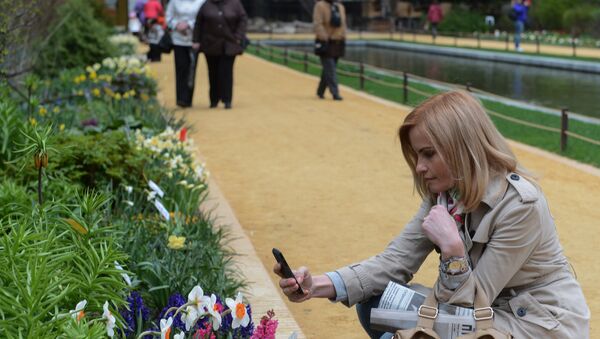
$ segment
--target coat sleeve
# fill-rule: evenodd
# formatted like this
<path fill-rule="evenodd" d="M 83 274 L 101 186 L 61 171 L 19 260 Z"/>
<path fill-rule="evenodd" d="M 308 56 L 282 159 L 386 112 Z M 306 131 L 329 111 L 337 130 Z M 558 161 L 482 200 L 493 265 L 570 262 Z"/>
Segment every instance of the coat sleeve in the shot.
<path fill-rule="evenodd" d="M 404 229 L 387 247 L 383 252 L 362 262 L 345 267 L 335 271 L 342 277 L 348 294 L 348 300 L 343 302 L 346 306 L 350 306 L 376 295 L 380 295 L 390 281 L 405 283 L 409 282 L 434 247 L 433 243 L 424 234 L 421 227 L 423 220 L 431 208 L 431 202 L 425 200 L 417 213 Z"/>
<path fill-rule="evenodd" d="M 509 204 L 504 208 L 505 212 L 499 214 L 488 243 L 475 268 L 465 282 L 455 290 L 446 289 L 439 279 L 434 286 L 436 297 L 440 302 L 469 307 L 473 305 L 476 281 L 478 281 L 488 297 L 490 305 L 513 277 L 519 271 L 540 242 L 540 231 L 541 217 L 536 203 L 523 203 L 516 201 L 513 204 Z"/>
<path fill-rule="evenodd" d="M 247 27 L 247 14 L 241 2 L 238 2 L 238 20 L 235 32 L 234 33 L 235 37 L 238 41 L 242 41 L 243 38 L 245 34 Z"/>
<path fill-rule="evenodd" d="M 329 36 L 326 30 L 325 25 L 325 13 L 324 8 L 321 8 L 321 2 L 316 2 L 313 12 L 313 23 L 316 36 L 318 40 L 326 41 L 329 40 Z"/>
<path fill-rule="evenodd" d="M 178 23 L 174 22 L 174 1 L 170 1 L 168 5 L 167 4 L 166 17 L 166 23 L 168 28 L 170 29 L 174 29 L 176 24 Z"/>
<path fill-rule="evenodd" d="M 192 40 L 195 43 L 200 43 L 201 41 L 202 35 L 203 15 L 203 7 L 201 7 L 197 14 L 194 25 L 193 29 L 193 33 Z"/>

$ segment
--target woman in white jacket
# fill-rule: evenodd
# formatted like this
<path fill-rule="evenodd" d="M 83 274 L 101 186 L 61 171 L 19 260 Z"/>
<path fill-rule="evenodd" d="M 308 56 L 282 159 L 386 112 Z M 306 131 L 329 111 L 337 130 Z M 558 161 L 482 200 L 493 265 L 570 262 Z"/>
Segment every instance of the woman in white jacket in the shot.
<path fill-rule="evenodd" d="M 174 47 L 176 80 L 176 104 L 180 107 L 190 107 L 192 103 L 194 89 L 197 57 L 198 53 L 192 49 L 192 32 L 194 27 L 197 14 L 205 0 L 171 0 L 168 5 L 166 15 L 168 28 L 171 30 L 171 35 Z"/>

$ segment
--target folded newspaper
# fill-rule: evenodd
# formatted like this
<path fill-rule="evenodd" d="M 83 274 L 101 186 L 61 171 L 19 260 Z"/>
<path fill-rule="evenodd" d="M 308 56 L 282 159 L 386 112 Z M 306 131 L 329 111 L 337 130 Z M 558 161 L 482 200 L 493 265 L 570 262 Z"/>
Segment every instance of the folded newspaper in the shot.
<path fill-rule="evenodd" d="M 410 288 L 394 282 L 390 282 L 384 291 L 378 307 L 371 310 L 371 327 L 374 329 L 387 332 L 394 332 L 398 329 L 406 329 L 416 327 L 418 318 L 417 312 L 420 305 L 424 302 L 426 295 Z M 434 329 L 442 339 L 452 339 L 475 330 L 475 323 L 472 309 L 446 304 L 438 304 L 439 312 L 434 324 Z"/>

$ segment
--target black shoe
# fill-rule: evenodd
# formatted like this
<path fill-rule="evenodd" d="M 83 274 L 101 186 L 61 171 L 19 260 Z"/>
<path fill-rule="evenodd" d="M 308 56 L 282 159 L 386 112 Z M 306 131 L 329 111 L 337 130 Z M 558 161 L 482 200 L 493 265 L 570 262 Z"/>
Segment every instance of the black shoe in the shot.
<path fill-rule="evenodd" d="M 211 103 L 209 107 L 210 108 L 216 108 L 218 105 L 218 103 Z"/>
<path fill-rule="evenodd" d="M 191 107 L 191 104 L 189 103 L 179 102 L 179 101 L 175 104 L 178 104 L 176 105 L 182 108 L 187 108 Z"/>
<path fill-rule="evenodd" d="M 343 99 L 341 96 L 337 95 L 335 96 L 333 96 L 333 100 L 340 101 L 344 100 Z"/>
<path fill-rule="evenodd" d="M 225 105 L 225 109 L 230 109 L 232 108 L 232 104 L 230 102 L 226 102 Z"/>
<path fill-rule="evenodd" d="M 320 94 L 318 92 L 317 95 L 319 98 L 320 99 L 324 99 L 324 94 Z"/>

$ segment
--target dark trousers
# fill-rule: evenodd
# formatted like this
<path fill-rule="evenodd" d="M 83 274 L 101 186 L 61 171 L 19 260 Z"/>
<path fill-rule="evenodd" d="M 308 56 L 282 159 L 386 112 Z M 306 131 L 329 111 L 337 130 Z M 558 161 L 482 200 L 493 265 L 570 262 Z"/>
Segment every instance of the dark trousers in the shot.
<path fill-rule="evenodd" d="M 329 57 L 325 57 L 321 56 L 320 58 L 322 66 L 322 70 L 319 85 L 316 93 L 320 96 L 324 95 L 326 88 L 329 88 L 330 92 L 334 97 L 338 97 L 339 95 L 338 85 L 336 71 L 336 67 L 338 58 Z"/>
<path fill-rule="evenodd" d="M 359 321 L 363 328 L 367 333 L 369 337 L 373 339 L 381 337 L 384 333 L 376 330 L 371 329 L 370 324 L 371 309 L 378 307 L 380 300 L 381 296 L 375 296 L 364 302 L 356 304 L 356 309 Z"/>
<path fill-rule="evenodd" d="M 183 107 L 190 107 L 192 104 L 195 82 L 195 78 L 198 53 L 194 51 L 191 47 L 183 46 L 174 46 L 175 65 L 176 85 L 176 97 L 177 105 Z"/>
<path fill-rule="evenodd" d="M 221 101 L 227 104 L 232 102 L 233 71 L 233 67 L 236 55 L 232 56 L 223 55 L 219 56 L 214 56 L 206 55 L 206 59 L 208 68 L 209 83 L 210 85 L 209 94 L 211 106 L 217 104 Z"/>

